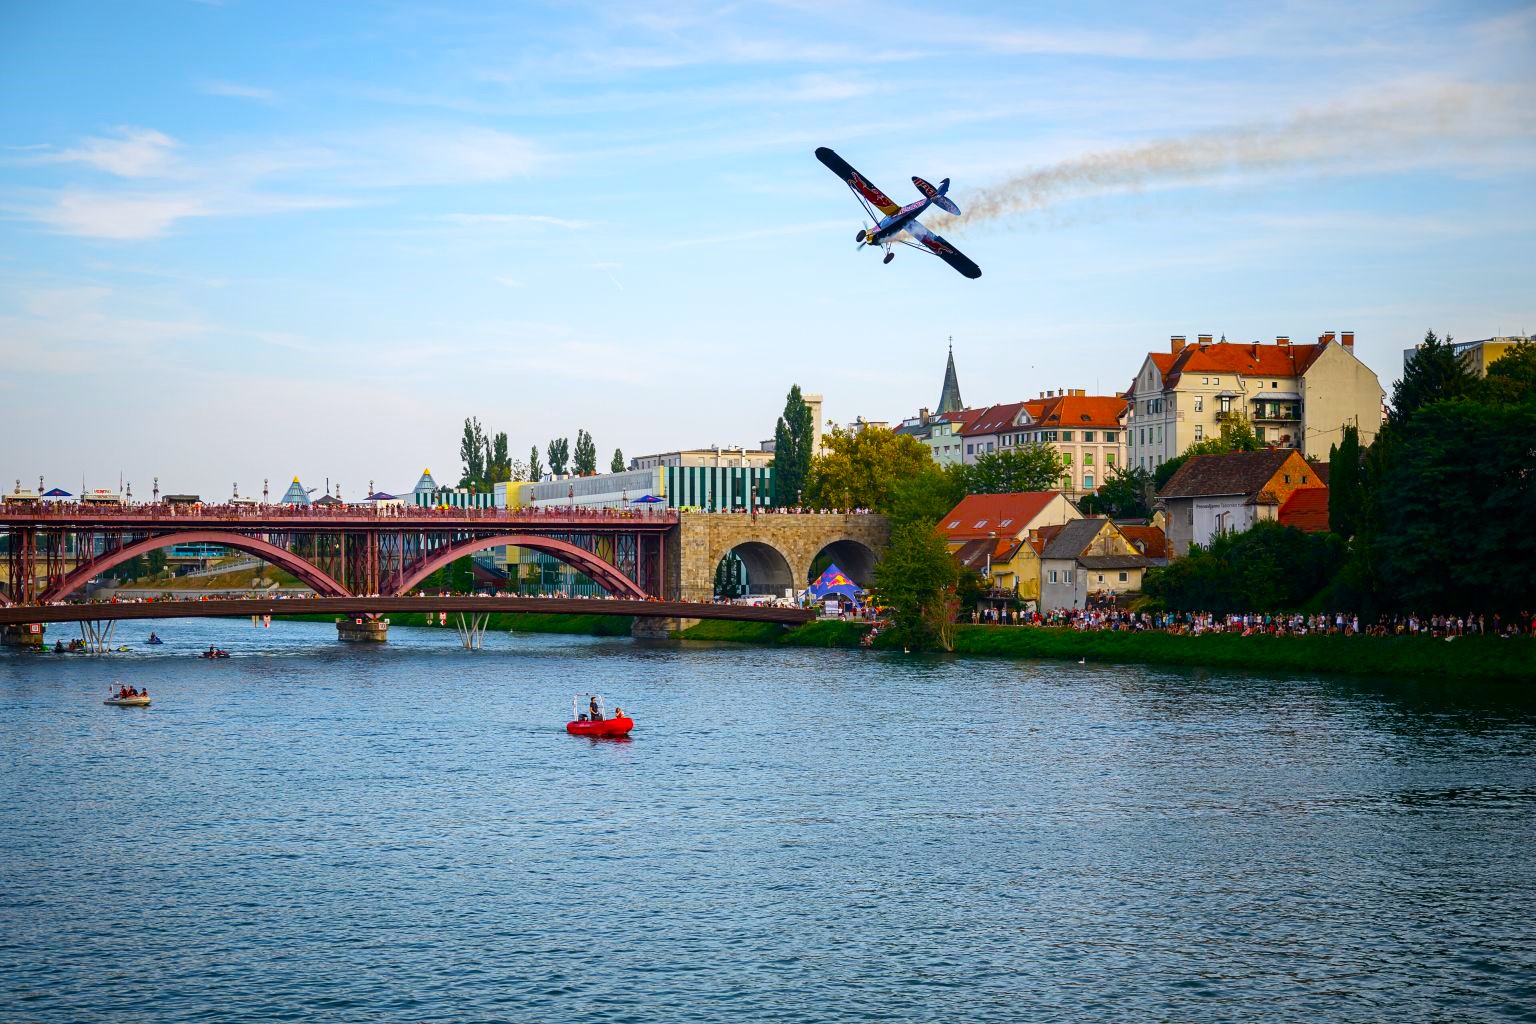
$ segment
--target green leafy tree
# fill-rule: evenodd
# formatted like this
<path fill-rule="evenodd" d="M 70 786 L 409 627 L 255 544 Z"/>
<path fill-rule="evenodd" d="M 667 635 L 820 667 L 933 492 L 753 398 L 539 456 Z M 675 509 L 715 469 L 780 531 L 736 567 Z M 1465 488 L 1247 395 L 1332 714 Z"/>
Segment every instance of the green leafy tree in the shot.
<path fill-rule="evenodd" d="M 1360 518 L 1363 498 L 1363 482 L 1358 429 L 1354 424 L 1344 426 L 1341 442 L 1330 449 L 1329 464 L 1329 524 L 1332 532 L 1347 540 L 1355 536 Z"/>
<path fill-rule="evenodd" d="M 1390 459 L 1382 469 L 1377 502 L 1380 527 L 1371 536 L 1373 565 L 1380 595 L 1389 604 L 1426 613 L 1445 611 L 1518 612 L 1532 607 L 1531 568 L 1536 561 L 1536 400 L 1508 406 L 1459 398 L 1422 405 L 1392 429 Z"/>
<path fill-rule="evenodd" d="M 806 489 L 811 465 L 813 460 L 814 428 L 810 407 L 803 399 L 799 386 L 795 383 L 788 392 L 784 410 L 776 425 L 772 483 L 774 504 L 780 508 L 799 504 Z"/>
<path fill-rule="evenodd" d="M 459 486 L 478 486 L 483 488 L 486 482 L 486 459 L 488 447 L 485 433 L 477 418 L 471 417 L 465 419 L 461 441 L 460 452 L 463 471 Z"/>
<path fill-rule="evenodd" d="M 1043 443 L 1035 443 L 983 454 L 972 464 L 962 467 L 965 490 L 970 494 L 987 494 L 1053 490 L 1059 488 L 1064 471 L 1062 459 L 1054 447 Z"/>
<path fill-rule="evenodd" d="M 1435 402 L 1473 396 L 1479 389 L 1477 378 L 1454 352 L 1450 335 L 1442 340 L 1429 330 L 1422 344 L 1405 361 L 1403 376 L 1394 386 L 1389 423 L 1402 425 L 1419 410 Z"/>
<path fill-rule="evenodd" d="M 613 473 L 620 473 L 626 470 L 626 463 L 621 449 L 616 448 L 613 455 L 610 465 L 610 471 Z"/>
<path fill-rule="evenodd" d="M 893 525 L 912 522 L 932 528 L 965 497 L 963 466 L 941 466 L 930 462 L 910 475 L 896 480 L 892 485 L 890 502 L 886 512 Z"/>
<path fill-rule="evenodd" d="M 1113 518 L 1150 518 L 1153 492 L 1153 479 L 1149 472 L 1139 467 L 1129 468 L 1117 465 L 1094 493 L 1083 497 L 1077 504 L 1086 513 L 1106 515 Z"/>
<path fill-rule="evenodd" d="M 508 437 L 505 432 L 498 432 L 492 439 L 487 469 L 489 483 L 506 482 L 514 479 L 513 468 L 513 461 L 510 456 Z"/>
<path fill-rule="evenodd" d="M 836 509 L 864 508 L 883 513 L 892 510 L 897 483 L 925 471 L 933 462 L 927 446 L 907 435 L 900 435 L 887 428 L 867 426 L 859 430 L 838 428 L 823 437 L 824 453 L 813 459 L 805 490 L 805 504 L 813 508 Z"/>
<path fill-rule="evenodd" d="M 1330 534 L 1308 533 L 1268 520 L 1242 532 L 1218 535 L 1208 547 L 1193 545 L 1189 555 L 1164 567 L 1148 571 L 1142 590 L 1169 610 L 1210 611 L 1217 614 L 1299 610 L 1334 579 L 1348 556 L 1343 540 Z"/>
<path fill-rule="evenodd" d="M 557 477 L 566 474 L 570 459 L 570 452 L 568 440 L 564 438 L 559 438 L 549 442 L 547 452 L 550 472 Z"/>
<path fill-rule="evenodd" d="M 167 551 L 163 548 L 157 548 L 146 552 L 145 559 L 148 575 L 157 576 L 166 569 L 168 562 Z"/>
<path fill-rule="evenodd" d="M 889 610 L 894 636 L 905 645 L 917 649 L 937 646 L 946 650 L 952 649 L 951 632 L 954 613 L 958 606 L 957 589 L 959 574 L 958 565 L 947 549 L 944 539 L 934 528 L 913 521 L 895 525 L 885 553 L 875 569 L 877 598 Z"/>
<path fill-rule="evenodd" d="M 1514 345 L 1489 366 L 1483 384 L 1483 394 L 1486 400 L 1498 404 L 1518 404 L 1536 399 L 1536 343 L 1524 341 Z"/>
<path fill-rule="evenodd" d="M 574 451 L 574 473 L 579 476 L 587 476 L 595 474 L 597 456 L 595 447 L 591 435 L 584 430 L 579 428 L 577 433 Z"/>
<path fill-rule="evenodd" d="M 540 454 L 536 445 L 531 447 L 530 452 L 530 457 L 528 465 L 528 479 L 537 482 L 543 477 L 544 470 L 540 460 Z"/>

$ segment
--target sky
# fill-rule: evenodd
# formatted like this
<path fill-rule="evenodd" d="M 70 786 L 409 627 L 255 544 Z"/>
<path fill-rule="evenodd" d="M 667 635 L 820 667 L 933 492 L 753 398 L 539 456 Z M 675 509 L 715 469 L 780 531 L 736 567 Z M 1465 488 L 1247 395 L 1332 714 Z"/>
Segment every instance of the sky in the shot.
<path fill-rule="evenodd" d="M 557 3 L 12 2 L 0 6 L 0 485 L 151 488 L 216 497 L 330 480 L 348 497 L 411 486 L 424 466 L 453 482 L 464 416 L 508 434 L 515 454 L 588 429 L 606 467 L 616 446 L 627 455 L 768 439 L 791 384 L 825 395 L 828 418 L 896 421 L 938 401 L 949 337 L 968 405 L 1015 401 L 1057 387 L 1119 392 L 1170 335 L 1208 333 L 1241 342 L 1354 330 L 1357 352 L 1390 388 L 1405 350 L 1431 329 L 1463 339 L 1536 331 L 1536 5 L 1474 2 L 1174 4 Z M 985 272 L 975 282 L 908 248 L 889 265 L 854 244 L 863 211 L 812 153 L 829 145 L 900 203 L 918 198 L 909 178 L 952 179 L 950 197 L 974 214 L 942 228 Z"/>

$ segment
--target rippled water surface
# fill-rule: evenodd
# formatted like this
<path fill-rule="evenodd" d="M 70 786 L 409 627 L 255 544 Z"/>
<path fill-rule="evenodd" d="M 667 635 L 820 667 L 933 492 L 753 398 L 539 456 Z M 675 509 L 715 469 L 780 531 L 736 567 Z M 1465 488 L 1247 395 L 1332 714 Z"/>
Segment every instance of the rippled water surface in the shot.
<path fill-rule="evenodd" d="M 721 646 L 646 646 L 626 640 L 492 635 L 483 653 L 459 650 L 451 630 L 397 629 L 386 647 L 340 646 L 329 624 L 180 621 L 123 625 L 130 643 L 156 627 L 171 643 L 108 658 L 0 652 L 0 1021 L 489 1021 L 1536 1020 L 1536 709 L 1507 689 L 1214 675 L 1149 669 Z M 563 731 L 572 691 L 592 688 L 625 706 L 639 723 L 630 743 L 569 738 Z M 100 703 L 112 679 L 150 686 L 152 709 L 117 709 Z M 224 663 L 190 656 L 213 641 L 237 651 Z"/>

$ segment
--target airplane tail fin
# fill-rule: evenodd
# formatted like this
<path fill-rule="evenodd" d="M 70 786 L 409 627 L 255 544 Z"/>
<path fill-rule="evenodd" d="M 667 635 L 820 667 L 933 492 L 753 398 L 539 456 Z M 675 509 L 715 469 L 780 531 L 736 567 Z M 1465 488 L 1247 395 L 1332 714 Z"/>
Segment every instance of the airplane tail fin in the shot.
<path fill-rule="evenodd" d="M 951 181 L 945 178 L 937 188 L 923 179 L 913 176 L 912 182 L 924 196 L 930 199 L 934 205 L 953 215 L 959 215 L 960 211 L 957 205 L 945 197 Z"/>

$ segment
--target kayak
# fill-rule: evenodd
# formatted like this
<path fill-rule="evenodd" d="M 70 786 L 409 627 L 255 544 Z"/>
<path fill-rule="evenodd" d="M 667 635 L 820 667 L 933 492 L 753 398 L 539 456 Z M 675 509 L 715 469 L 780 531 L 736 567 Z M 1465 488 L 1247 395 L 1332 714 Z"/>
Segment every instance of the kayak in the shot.
<path fill-rule="evenodd" d="M 151 702 L 151 698 L 147 696 L 134 696 L 132 697 L 115 697 L 104 700 L 104 704 L 109 705 L 126 707 L 131 706 L 148 706 Z"/>
<path fill-rule="evenodd" d="M 599 737 L 613 737 L 626 736 L 634 727 L 634 721 L 628 716 L 618 716 L 595 721 L 587 720 L 568 721 L 566 728 L 568 733 L 572 735 Z"/>

